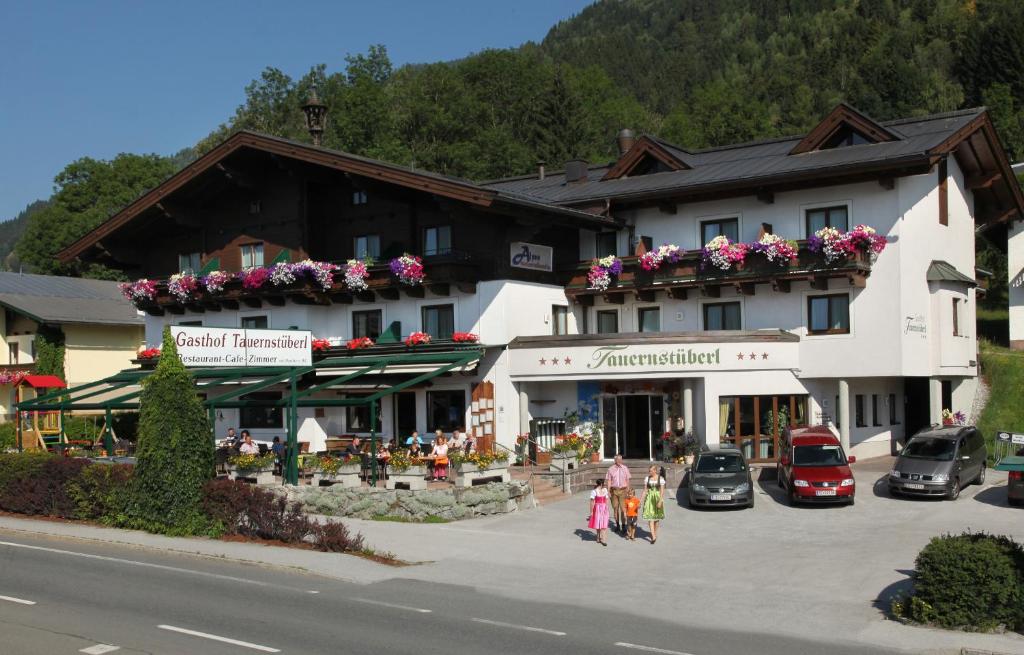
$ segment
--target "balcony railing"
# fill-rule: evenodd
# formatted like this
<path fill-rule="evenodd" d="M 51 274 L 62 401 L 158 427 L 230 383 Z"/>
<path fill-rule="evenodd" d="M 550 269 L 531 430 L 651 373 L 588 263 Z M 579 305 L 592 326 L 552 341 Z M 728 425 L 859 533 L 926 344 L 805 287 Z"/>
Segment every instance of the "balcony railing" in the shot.
<path fill-rule="evenodd" d="M 828 264 L 823 255 L 809 249 L 806 241 L 798 241 L 799 250 L 797 258 L 782 264 L 770 262 L 760 254 L 748 253 L 745 260 L 727 271 L 703 265 L 701 250 L 684 251 L 676 263 L 664 262 L 655 272 L 642 269 L 639 257 L 622 257 L 622 273 L 613 277 L 607 290 L 591 288 L 587 277 L 593 261 L 582 261 L 571 271 L 565 293 L 583 304 L 591 304 L 595 296 L 604 296 L 607 302 L 621 303 L 628 292 L 641 300 L 653 302 L 656 291 L 664 291 L 672 298 L 685 299 L 690 289 L 707 297 L 719 297 L 722 287 L 734 287 L 739 295 L 754 295 L 757 285 L 769 285 L 776 292 L 788 292 L 793 281 L 808 281 L 814 289 L 828 289 L 828 279 L 841 279 L 850 286 L 864 287 L 872 266 L 872 259 L 870 255 L 859 252 Z"/>
<path fill-rule="evenodd" d="M 233 279 L 225 283 L 222 291 L 212 292 L 198 288 L 185 302 L 169 291 L 167 279 L 156 281 L 156 296 L 151 300 L 134 301 L 140 309 L 152 315 L 183 314 L 186 309 L 197 312 L 218 311 L 222 309 L 259 308 L 265 306 L 284 306 L 288 299 L 298 304 L 315 305 L 350 304 L 356 299 L 366 302 L 381 300 L 397 300 L 403 295 L 414 298 L 424 298 L 426 290 L 437 296 L 448 296 L 455 290 L 465 293 L 475 293 L 479 275 L 479 265 L 469 254 L 454 251 L 443 254 L 423 257 L 425 278 L 422 284 L 410 285 L 402 283 L 391 272 L 387 262 L 369 267 L 365 290 L 354 291 L 346 287 L 343 269 L 334 272 L 332 288 L 326 290 L 312 280 L 303 277 L 288 285 L 275 285 L 268 280 L 258 288 L 245 288 L 241 280 Z M 331 262 L 343 267 L 346 262 Z"/>

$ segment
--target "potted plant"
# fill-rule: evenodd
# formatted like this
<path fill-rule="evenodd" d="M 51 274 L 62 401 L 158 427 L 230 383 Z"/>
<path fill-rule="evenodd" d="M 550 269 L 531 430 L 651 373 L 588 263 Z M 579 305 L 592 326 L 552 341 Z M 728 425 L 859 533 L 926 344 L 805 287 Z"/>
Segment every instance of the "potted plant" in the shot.
<path fill-rule="evenodd" d="M 271 451 L 263 455 L 255 454 L 240 454 L 234 455 L 228 459 L 228 470 L 230 479 L 242 478 L 255 480 L 257 484 L 274 484 L 273 469 L 275 456 Z"/>
<path fill-rule="evenodd" d="M 459 453 L 449 457 L 451 466 L 455 472 L 455 485 L 461 487 L 470 487 L 476 482 L 482 480 L 490 481 L 499 480 L 503 482 L 509 481 L 508 465 L 509 457 L 506 452 L 472 452 L 463 454 Z"/>
<path fill-rule="evenodd" d="M 691 466 L 701 449 L 701 444 L 699 438 L 691 432 L 688 432 L 683 438 L 683 445 L 684 461 L 687 466 Z"/>
<path fill-rule="evenodd" d="M 333 457 L 324 455 L 314 458 L 316 471 L 313 476 L 312 484 L 317 487 L 324 483 L 331 484 L 339 483 L 344 487 L 360 487 L 360 481 L 359 476 L 362 468 L 361 461 L 355 457 L 343 458 Z"/>
<path fill-rule="evenodd" d="M 587 441 L 587 447 L 584 458 L 592 463 L 599 463 L 601 460 L 601 452 L 602 438 L 597 434 L 593 434 Z"/>
<path fill-rule="evenodd" d="M 550 469 L 558 471 L 569 470 L 573 470 L 577 468 L 581 448 L 583 447 L 582 439 L 576 434 L 557 436 L 555 442 L 551 449 L 552 457 L 550 464 Z"/>
<path fill-rule="evenodd" d="M 421 462 L 410 457 L 408 451 L 401 449 L 392 453 L 389 463 L 389 474 L 386 484 L 386 488 L 392 490 L 400 486 L 413 490 L 426 490 L 426 468 Z"/>

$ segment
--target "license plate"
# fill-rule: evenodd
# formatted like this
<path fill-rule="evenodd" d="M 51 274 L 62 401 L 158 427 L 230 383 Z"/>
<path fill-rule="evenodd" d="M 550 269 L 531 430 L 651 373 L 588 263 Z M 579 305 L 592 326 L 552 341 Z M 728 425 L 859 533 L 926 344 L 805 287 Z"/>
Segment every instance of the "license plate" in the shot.
<path fill-rule="evenodd" d="M 925 485 L 921 484 L 908 483 L 904 485 L 904 486 L 909 489 L 922 490 L 925 488 Z"/>
<path fill-rule="evenodd" d="M 732 494 L 711 494 L 711 501 L 732 501 Z"/>
<path fill-rule="evenodd" d="M 837 492 L 833 489 L 822 489 L 815 492 L 816 496 L 835 496 Z"/>

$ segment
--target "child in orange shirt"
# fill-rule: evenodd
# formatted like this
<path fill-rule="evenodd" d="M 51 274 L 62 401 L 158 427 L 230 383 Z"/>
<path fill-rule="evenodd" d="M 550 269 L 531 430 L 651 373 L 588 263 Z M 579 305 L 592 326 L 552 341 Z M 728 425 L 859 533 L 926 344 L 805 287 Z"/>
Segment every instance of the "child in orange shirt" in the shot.
<path fill-rule="evenodd" d="M 635 535 L 638 518 L 638 512 L 640 505 L 640 500 L 636 498 L 634 489 L 631 486 L 627 491 L 627 496 L 624 502 L 627 525 L 627 539 L 631 540 L 635 540 Z"/>

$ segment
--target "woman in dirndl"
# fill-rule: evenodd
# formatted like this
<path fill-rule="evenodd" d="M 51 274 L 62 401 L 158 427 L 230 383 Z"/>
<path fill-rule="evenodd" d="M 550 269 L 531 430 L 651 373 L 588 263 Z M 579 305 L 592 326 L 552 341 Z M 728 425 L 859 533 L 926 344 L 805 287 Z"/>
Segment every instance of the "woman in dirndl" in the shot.
<path fill-rule="evenodd" d="M 590 506 L 590 514 L 588 527 L 595 530 L 598 543 L 607 546 L 607 533 L 609 522 L 609 496 L 604 477 L 596 480 L 590 496 L 591 501 Z"/>
<path fill-rule="evenodd" d="M 660 473 L 657 466 L 651 466 L 644 482 L 644 497 L 642 501 L 642 518 L 649 522 L 650 542 L 653 546 L 656 541 L 659 522 L 664 519 L 664 504 L 663 495 L 666 483 L 665 479 Z"/>

